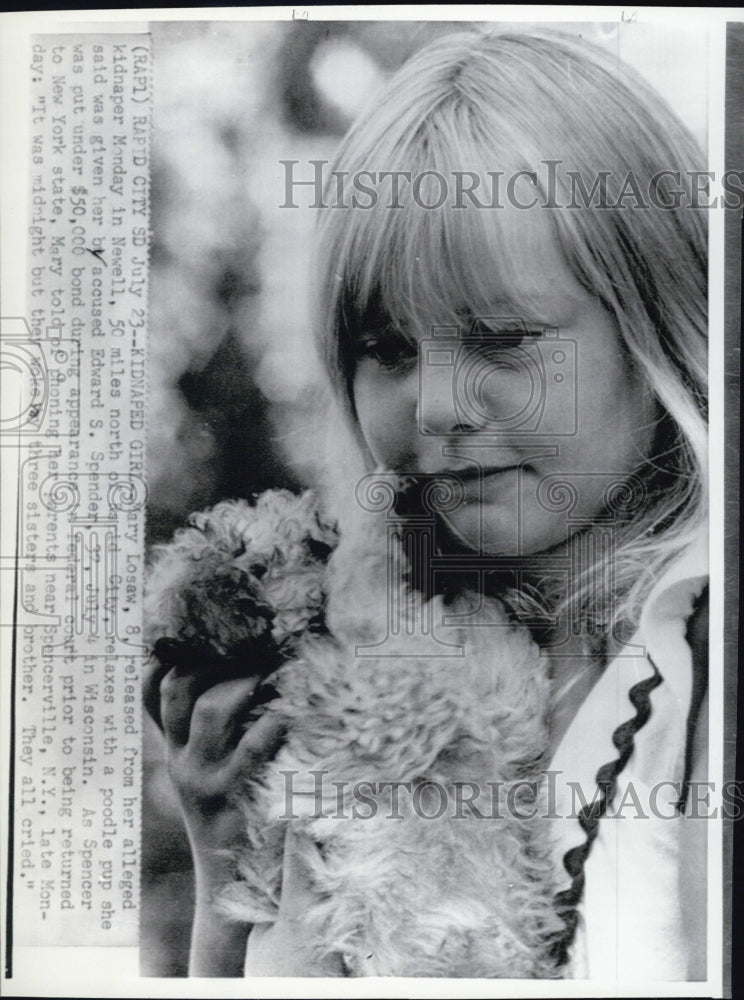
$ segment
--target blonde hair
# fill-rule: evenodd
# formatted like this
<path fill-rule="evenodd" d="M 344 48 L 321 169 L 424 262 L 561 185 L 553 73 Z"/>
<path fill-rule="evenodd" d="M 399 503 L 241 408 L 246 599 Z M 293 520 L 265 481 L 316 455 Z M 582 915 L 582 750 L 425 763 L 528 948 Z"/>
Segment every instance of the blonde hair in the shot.
<path fill-rule="evenodd" d="M 546 202 L 564 206 L 533 209 L 548 211 L 568 266 L 582 286 L 597 295 L 616 320 L 627 355 L 655 396 L 660 414 L 655 452 L 637 473 L 647 500 L 619 525 L 614 554 L 614 584 L 608 607 L 594 607 L 599 557 L 573 580 L 561 599 L 581 608 L 584 623 L 633 622 L 656 575 L 690 543 L 705 521 L 707 505 L 706 353 L 706 216 L 695 205 L 691 172 L 699 167 L 701 155 L 692 137 L 649 84 L 606 52 L 557 33 L 485 33 L 470 31 L 441 38 L 412 57 L 388 83 L 340 146 L 333 169 L 354 174 L 363 171 L 437 171 L 449 178 L 459 171 L 502 171 L 505 177 L 557 160 L 553 190 L 535 186 Z M 456 307 L 466 302 L 472 315 L 489 315 L 495 291 L 510 287 L 510 254 L 499 212 L 474 207 L 426 210 L 414 205 L 395 210 L 384 197 L 371 207 L 323 211 L 320 235 L 320 334 L 328 369 L 354 422 L 352 335 L 356 325 L 371 309 L 402 329 L 457 322 Z M 629 176 L 639 192 L 647 192 L 661 171 L 677 171 L 678 205 L 631 207 L 621 196 Z M 592 180 L 604 172 L 608 207 L 566 207 L 576 199 L 575 176 Z M 665 199 L 669 197 L 668 175 L 657 191 Z"/>

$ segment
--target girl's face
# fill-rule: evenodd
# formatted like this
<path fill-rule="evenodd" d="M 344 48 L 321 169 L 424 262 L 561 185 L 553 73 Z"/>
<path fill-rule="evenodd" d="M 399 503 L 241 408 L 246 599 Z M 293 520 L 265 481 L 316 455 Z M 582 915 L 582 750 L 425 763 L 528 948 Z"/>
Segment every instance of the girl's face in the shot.
<path fill-rule="evenodd" d="M 356 363 L 353 392 L 362 433 L 377 464 L 402 474 L 458 473 L 464 494 L 457 508 L 446 515 L 447 524 L 469 549 L 495 554 L 524 555 L 554 548 L 604 508 L 606 487 L 630 474 L 650 455 L 656 415 L 654 400 L 622 348 L 616 321 L 595 296 L 585 290 L 569 270 L 544 210 L 520 211 L 506 208 L 513 256 L 510 268 L 518 277 L 508 299 L 524 304 L 519 311 L 495 300 L 489 320 L 478 325 L 488 333 L 471 332 L 472 317 L 464 315 L 461 329 L 358 330 L 355 337 Z M 568 483 L 576 500 L 568 503 L 558 484 Z"/>

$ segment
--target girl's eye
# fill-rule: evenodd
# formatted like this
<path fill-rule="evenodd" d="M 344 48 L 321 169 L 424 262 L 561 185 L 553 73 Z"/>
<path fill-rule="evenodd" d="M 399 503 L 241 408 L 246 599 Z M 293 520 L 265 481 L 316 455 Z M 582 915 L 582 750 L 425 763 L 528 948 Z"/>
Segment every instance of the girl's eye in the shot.
<path fill-rule="evenodd" d="M 528 328 L 522 321 L 513 323 L 508 322 L 501 326 L 494 325 L 471 332 L 469 342 L 477 348 L 481 347 L 487 350 L 516 348 L 526 343 L 532 342 L 541 338 L 543 333 L 542 329 L 536 329 Z"/>
<path fill-rule="evenodd" d="M 400 333 L 392 330 L 363 335 L 358 339 L 356 352 L 358 360 L 370 359 L 386 370 L 393 371 L 400 371 L 407 370 L 414 365 L 418 357 L 418 348 Z"/>
<path fill-rule="evenodd" d="M 510 331 L 506 332 L 502 332 L 496 331 L 471 342 L 476 348 L 480 348 L 486 350 L 506 350 L 520 346 L 526 338 L 525 334 L 514 333 Z"/>

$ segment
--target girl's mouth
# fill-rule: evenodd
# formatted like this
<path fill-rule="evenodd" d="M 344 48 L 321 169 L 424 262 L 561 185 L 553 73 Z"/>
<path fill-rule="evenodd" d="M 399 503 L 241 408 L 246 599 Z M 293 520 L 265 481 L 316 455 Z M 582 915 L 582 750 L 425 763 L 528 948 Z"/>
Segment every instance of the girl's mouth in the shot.
<path fill-rule="evenodd" d="M 472 466 L 444 469 L 430 473 L 419 473 L 407 476 L 407 481 L 399 496 L 397 511 L 400 515 L 412 515 L 427 510 L 431 512 L 453 514 L 458 508 L 489 501 L 489 493 L 493 490 L 498 490 L 500 483 L 525 471 L 529 471 L 529 467 L 522 464 L 495 466 Z"/>
<path fill-rule="evenodd" d="M 463 491 L 463 504 L 470 504 L 488 501 L 490 489 L 498 488 L 498 484 L 509 477 L 518 475 L 521 467 L 517 465 L 479 468 L 455 474 L 459 480 Z"/>
<path fill-rule="evenodd" d="M 469 467 L 461 469 L 446 470 L 436 476 L 445 476 L 453 478 L 464 483 L 479 481 L 488 477 L 494 475 L 513 469 L 519 468 L 519 465 L 503 465 L 505 466 L 482 467 Z"/>

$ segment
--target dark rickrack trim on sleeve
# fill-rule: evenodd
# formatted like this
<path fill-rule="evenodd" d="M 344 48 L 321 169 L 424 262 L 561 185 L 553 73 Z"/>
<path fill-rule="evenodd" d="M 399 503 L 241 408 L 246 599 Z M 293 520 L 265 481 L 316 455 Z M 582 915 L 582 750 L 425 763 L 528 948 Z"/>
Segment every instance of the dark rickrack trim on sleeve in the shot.
<path fill-rule="evenodd" d="M 568 961 L 570 947 L 574 939 L 579 917 L 577 909 L 582 897 L 585 881 L 584 866 L 599 831 L 599 821 L 606 812 L 615 794 L 617 778 L 625 767 L 634 750 L 634 736 L 648 721 L 652 711 L 650 693 L 661 684 L 663 677 L 649 654 L 648 659 L 655 672 L 652 676 L 636 684 L 630 689 L 628 697 L 636 711 L 636 715 L 616 728 L 611 739 L 619 755 L 615 760 L 600 767 L 595 778 L 600 794 L 580 810 L 578 820 L 586 836 L 585 843 L 566 852 L 563 861 L 566 870 L 572 879 L 571 887 L 555 895 L 556 906 L 566 926 L 565 933 L 553 944 L 552 955 L 558 966 L 563 965 Z"/>

